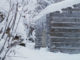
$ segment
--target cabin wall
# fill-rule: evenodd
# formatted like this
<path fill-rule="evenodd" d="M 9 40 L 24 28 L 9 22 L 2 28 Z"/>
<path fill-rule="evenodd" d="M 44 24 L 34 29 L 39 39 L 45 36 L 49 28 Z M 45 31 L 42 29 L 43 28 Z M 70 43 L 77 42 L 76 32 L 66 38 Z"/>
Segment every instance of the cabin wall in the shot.
<path fill-rule="evenodd" d="M 46 31 L 47 33 L 46 24 L 46 16 L 43 17 L 34 23 L 36 23 L 35 35 L 36 37 L 35 44 L 35 48 L 46 47 L 47 45 L 46 44 L 47 36 L 45 35 L 47 35 Z"/>
<path fill-rule="evenodd" d="M 80 7 L 79 9 L 80 5 L 73 8 L 69 7 L 64 9 L 62 9 L 62 13 L 61 13 L 58 11 L 57 11 L 53 13 L 48 14 L 47 17 L 47 22 L 48 26 L 47 24 L 48 30 L 48 36 L 49 34 L 48 44 L 49 50 L 53 52 L 58 52 L 73 53 L 80 53 Z"/>
<path fill-rule="evenodd" d="M 35 47 L 37 48 L 44 47 L 48 47 L 49 51 L 54 52 L 58 52 L 69 53 L 73 54 L 74 53 L 80 53 L 80 4 L 77 4 L 76 6 L 75 4 L 73 8 L 70 7 L 62 9 L 62 13 L 58 11 L 48 14 L 45 16 L 44 16 L 36 22 L 36 34 Z"/>

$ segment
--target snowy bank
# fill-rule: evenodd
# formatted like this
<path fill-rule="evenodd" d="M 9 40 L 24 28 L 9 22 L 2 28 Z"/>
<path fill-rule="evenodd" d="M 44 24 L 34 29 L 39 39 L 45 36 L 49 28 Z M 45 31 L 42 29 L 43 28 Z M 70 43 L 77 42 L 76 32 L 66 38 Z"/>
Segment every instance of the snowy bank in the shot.
<path fill-rule="evenodd" d="M 80 60 L 80 54 L 71 54 L 57 53 L 53 53 L 46 50 L 48 49 L 44 48 L 39 49 L 41 50 L 36 50 L 30 47 L 34 45 L 33 43 L 29 43 L 29 45 L 28 43 L 26 48 L 24 47 L 17 46 L 15 50 L 16 52 L 16 54 L 12 56 L 13 55 L 8 56 L 7 60 Z"/>

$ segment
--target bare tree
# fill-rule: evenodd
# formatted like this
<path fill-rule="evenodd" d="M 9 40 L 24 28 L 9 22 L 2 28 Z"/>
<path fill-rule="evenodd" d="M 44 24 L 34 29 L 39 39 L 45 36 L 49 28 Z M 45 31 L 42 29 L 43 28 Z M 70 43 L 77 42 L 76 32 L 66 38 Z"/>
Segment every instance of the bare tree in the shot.
<path fill-rule="evenodd" d="M 10 5 L 9 7 L 10 7 L 7 15 L 4 20 L 5 22 L 5 26 L 4 24 L 2 31 L 1 29 L 2 34 L 1 32 L 1 37 L 0 42 L 3 38 L 4 42 L 0 50 L 0 54 L 1 60 L 5 60 L 7 54 L 12 48 L 13 47 L 19 44 L 24 40 L 20 38 L 22 37 L 16 34 L 16 30 L 20 20 L 21 20 L 22 16 L 22 13 L 21 13 L 25 5 L 25 1 L 24 0 L 18 1 L 19 0 L 12 1 L 14 0 L 8 0 Z M 22 8 L 20 11 L 19 8 Z M 2 54 L 2 58 L 1 56 Z M 15 32 L 15 33 L 14 34 L 14 32 Z"/>

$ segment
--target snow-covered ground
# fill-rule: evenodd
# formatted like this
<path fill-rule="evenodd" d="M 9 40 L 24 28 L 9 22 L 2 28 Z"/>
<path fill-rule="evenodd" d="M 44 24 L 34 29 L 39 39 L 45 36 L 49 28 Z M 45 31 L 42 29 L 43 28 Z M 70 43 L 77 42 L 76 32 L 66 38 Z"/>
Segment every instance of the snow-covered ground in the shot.
<path fill-rule="evenodd" d="M 7 58 L 7 60 L 80 60 L 80 54 L 70 54 L 58 53 L 54 53 L 50 52 L 45 48 L 41 48 L 40 50 L 36 50 L 32 47 L 34 47 L 34 43 L 29 43 L 31 42 L 27 43 L 26 47 L 17 46 L 15 50 L 16 52 L 16 54 L 14 55 L 9 55 Z"/>
<path fill-rule="evenodd" d="M 9 10 L 9 5 L 8 0 L 0 0 L 0 9 Z"/>

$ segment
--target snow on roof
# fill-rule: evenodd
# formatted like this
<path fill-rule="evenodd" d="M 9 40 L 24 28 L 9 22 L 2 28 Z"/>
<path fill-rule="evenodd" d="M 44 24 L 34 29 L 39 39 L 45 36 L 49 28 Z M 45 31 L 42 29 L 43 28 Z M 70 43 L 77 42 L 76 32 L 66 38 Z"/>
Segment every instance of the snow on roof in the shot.
<path fill-rule="evenodd" d="M 47 7 L 42 11 L 35 17 L 33 18 L 34 22 L 43 16 L 52 12 L 59 11 L 61 11 L 61 9 L 69 7 L 71 7 L 76 4 L 79 4 L 80 2 L 80 0 L 65 0 L 54 4 L 52 4 Z"/>

